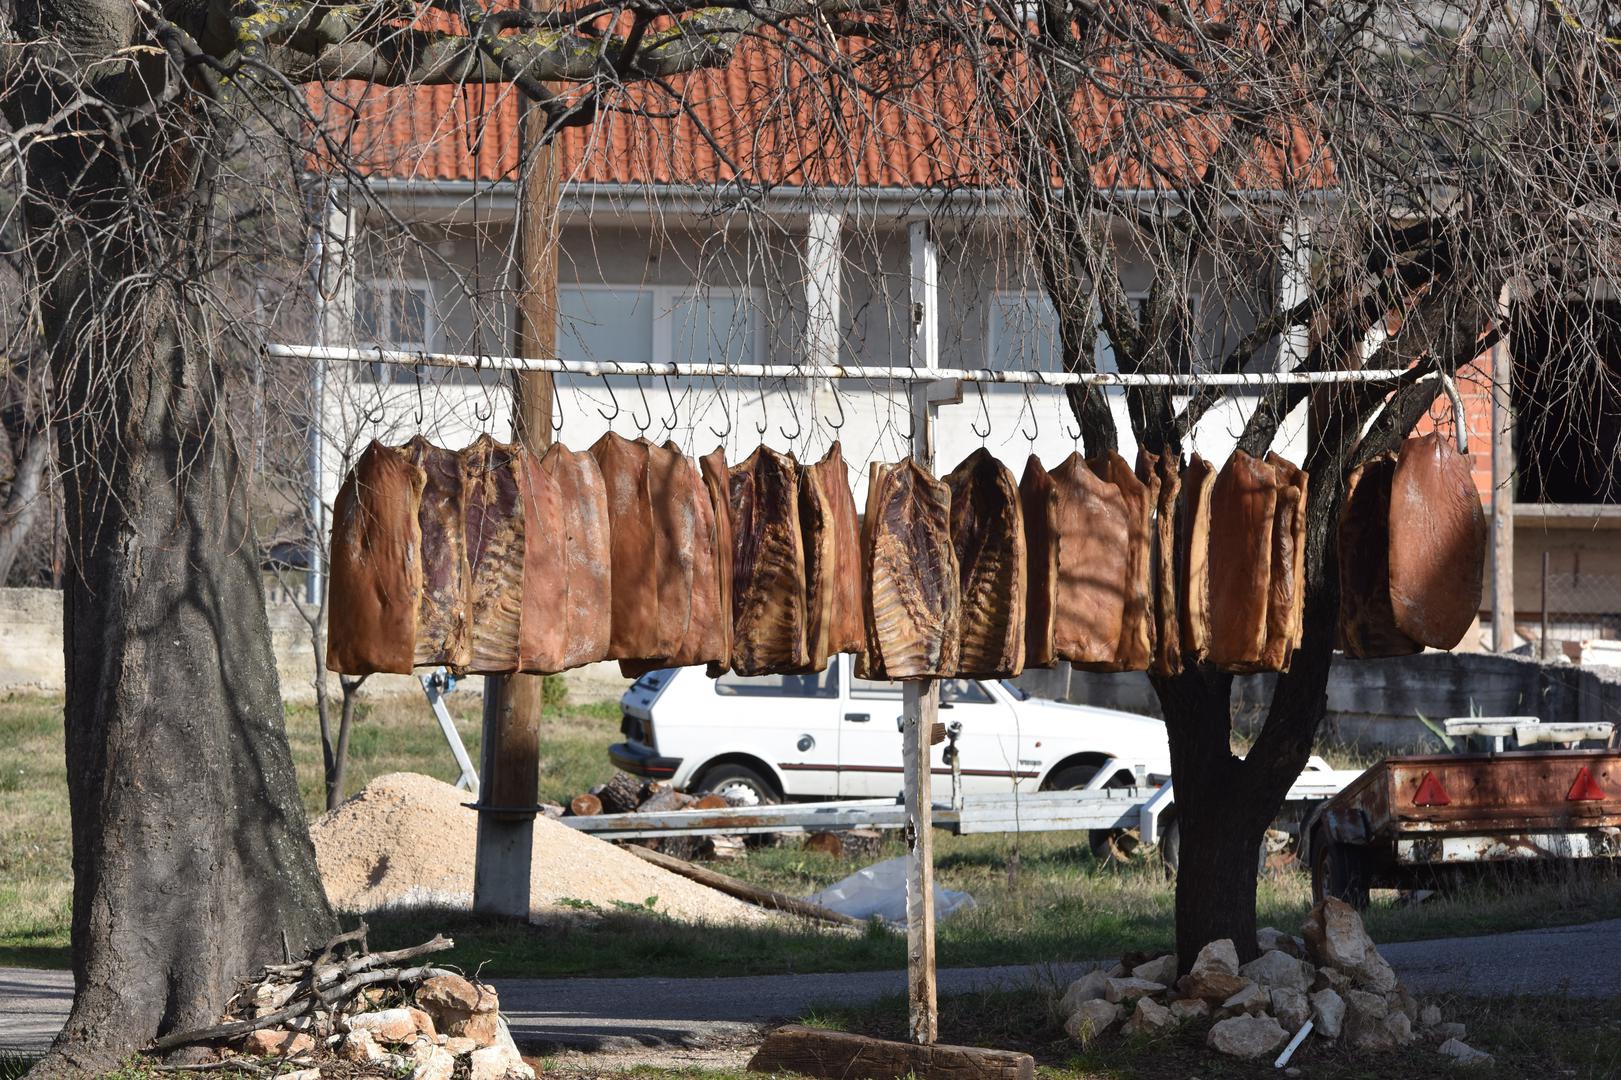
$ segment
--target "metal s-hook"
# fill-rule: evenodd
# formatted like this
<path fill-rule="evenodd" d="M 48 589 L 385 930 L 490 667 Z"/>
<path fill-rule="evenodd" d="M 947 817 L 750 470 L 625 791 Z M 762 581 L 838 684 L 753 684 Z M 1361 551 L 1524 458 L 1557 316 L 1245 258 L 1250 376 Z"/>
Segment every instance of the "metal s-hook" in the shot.
<path fill-rule="evenodd" d="M 667 433 L 673 431 L 679 423 L 678 406 L 667 374 L 663 379 L 671 411 L 669 418 L 661 422 Z"/>
<path fill-rule="evenodd" d="M 425 412 L 424 408 L 421 369 L 420 365 L 414 365 L 413 370 L 417 401 L 415 413 L 415 425 L 419 431 L 423 423 Z"/>
<path fill-rule="evenodd" d="M 762 418 L 761 422 L 755 425 L 758 435 L 763 436 L 767 433 L 769 425 L 769 418 L 766 405 L 765 390 L 765 383 L 763 378 L 761 382 L 760 402 L 760 406 L 762 414 Z"/>
<path fill-rule="evenodd" d="M 842 397 L 839 392 L 836 380 L 830 380 L 829 385 L 838 411 L 839 419 L 838 423 L 828 422 L 827 426 L 836 433 L 843 427 L 847 419 L 842 401 Z"/>
<path fill-rule="evenodd" d="M 788 407 L 796 425 L 795 431 L 791 434 L 787 431 L 786 427 L 778 427 L 784 438 L 791 443 L 803 433 L 803 424 L 797 412 L 797 407 L 794 402 L 793 394 L 790 389 L 786 396 Z"/>
<path fill-rule="evenodd" d="M 493 404 L 486 398 L 487 411 L 481 412 L 476 400 L 472 407 L 473 413 L 480 424 L 487 423 L 493 415 Z"/>
<path fill-rule="evenodd" d="M 1020 426 L 1020 433 L 1031 445 L 1031 450 L 1033 454 L 1033 445 L 1039 433 L 1039 421 L 1029 383 L 1025 383 L 1024 388 L 1024 400 L 1021 407 Z M 1022 416 L 1025 411 L 1028 411 L 1034 430 L 1026 432 L 1022 424 Z M 1045 385 L 1042 373 L 1038 370 L 1036 374 L 1038 381 Z"/>
<path fill-rule="evenodd" d="M 556 396 L 555 390 L 552 397 L 551 408 L 548 419 L 554 438 L 563 431 L 563 412 L 560 399 Z M 551 419 L 555 413 L 556 420 Z"/>
<path fill-rule="evenodd" d="M 983 446 L 991 431 L 991 421 L 982 381 L 974 379 L 974 385 L 978 396 L 981 414 L 985 421 L 985 428 L 982 432 L 975 421 L 970 421 L 970 427 L 974 434 L 979 437 Z"/>
<path fill-rule="evenodd" d="M 711 424 L 710 429 L 715 436 L 724 442 L 729 436 L 733 427 L 732 417 L 726 404 L 726 391 L 719 383 L 718 378 L 711 377 L 716 389 L 717 399 L 726 420 L 726 426 L 725 431 L 716 430 Z"/>
<path fill-rule="evenodd" d="M 651 426 L 653 422 L 651 410 L 640 375 L 635 377 L 637 387 L 646 416 L 645 422 L 637 417 L 636 412 L 632 411 L 632 422 L 636 427 L 640 435 L 644 435 Z"/>
<path fill-rule="evenodd" d="M 602 375 L 601 379 L 613 405 L 613 413 L 608 413 L 599 407 L 599 415 L 611 423 L 615 420 L 622 410 L 615 393 L 606 375 Z"/>

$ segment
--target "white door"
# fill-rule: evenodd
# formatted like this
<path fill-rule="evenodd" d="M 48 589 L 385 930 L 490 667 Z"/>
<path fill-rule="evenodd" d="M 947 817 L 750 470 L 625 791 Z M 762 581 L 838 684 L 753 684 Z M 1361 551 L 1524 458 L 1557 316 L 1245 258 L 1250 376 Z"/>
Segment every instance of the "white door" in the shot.
<path fill-rule="evenodd" d="M 838 793 L 840 679 L 838 666 L 832 664 L 821 673 L 743 677 L 729 672 L 714 680 L 714 694 L 723 699 L 716 714 L 723 714 L 733 733 L 732 740 L 764 758 L 780 770 L 787 795 L 832 798 Z"/>
<path fill-rule="evenodd" d="M 839 787 L 840 797 L 893 797 L 901 791 L 903 769 L 901 732 L 902 694 L 900 683 L 851 678 L 845 700 L 840 742 Z M 957 744 L 962 764 L 964 793 L 1011 792 L 1015 774 L 1020 770 L 1012 709 L 976 680 L 941 680 L 941 723 L 962 725 Z M 947 742 L 931 747 L 933 790 L 937 799 L 949 797 L 951 771 L 944 758 Z"/>

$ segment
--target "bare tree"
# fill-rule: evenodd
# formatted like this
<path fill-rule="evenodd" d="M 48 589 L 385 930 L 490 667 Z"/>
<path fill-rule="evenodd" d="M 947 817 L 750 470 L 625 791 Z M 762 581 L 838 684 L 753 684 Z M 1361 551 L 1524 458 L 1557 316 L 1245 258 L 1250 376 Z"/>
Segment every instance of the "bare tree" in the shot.
<path fill-rule="evenodd" d="M 285 742 L 233 394 L 244 341 L 219 275 L 265 237 L 262 186 L 288 188 L 312 160 L 340 175 L 354 165 L 309 107 L 304 84 L 331 79 L 391 86 L 510 83 L 543 107 L 552 133 L 622 111 L 663 118 L 691 114 L 682 74 L 728 63 L 746 38 L 796 59 L 770 96 L 815 95 L 830 151 L 814 176 L 848 177 L 872 101 L 886 101 L 923 127 L 942 185 L 1014 190 L 1025 235 L 1059 318 L 1065 367 L 1087 370 L 1101 326 L 1123 371 L 1172 369 L 1195 290 L 1224 287 L 1256 317 L 1218 361 L 1224 371 L 1281 358 L 1293 370 L 1421 361 L 1410 378 L 1351 390 L 1269 392 L 1247 422 L 1241 445 L 1261 451 L 1291 408 L 1311 407 L 1307 636 L 1246 759 L 1230 752 L 1229 676 L 1199 667 L 1156 682 L 1170 730 L 1186 850 L 1178 893 L 1178 947 L 1184 961 L 1214 936 L 1253 951 L 1254 849 L 1320 722 L 1337 610 L 1334 529 L 1346 468 L 1401 437 L 1434 399 L 1424 369 L 1457 370 L 1503 329 L 1495 314 L 1505 286 L 1520 303 L 1553 302 L 1608 282 L 1615 227 L 1615 35 L 1595 3 L 1472 5 L 1424 2 L 1203 5 L 1082 0 L 923 6 L 852 0 L 563 5 L 544 11 L 437 0 L 423 3 L 0 1 L 0 96 L 9 130 L 0 158 L 41 318 L 70 542 L 66 589 L 67 743 L 74 844 L 74 1013 L 38 1075 L 98 1071 L 161 1032 L 213 1021 L 237 973 L 331 931 Z M 1221 395 L 1128 394 L 1130 429 L 1144 446 L 1173 452 Z M 1305 297 L 1283 302 L 1266 251 L 1306 224 Z M 1116 420 L 1101 393 L 1072 396 L 1090 451 L 1116 443 Z M 1155 269 L 1146 303 L 1134 303 L 1119 279 L 1122 251 L 1144 251 Z"/>

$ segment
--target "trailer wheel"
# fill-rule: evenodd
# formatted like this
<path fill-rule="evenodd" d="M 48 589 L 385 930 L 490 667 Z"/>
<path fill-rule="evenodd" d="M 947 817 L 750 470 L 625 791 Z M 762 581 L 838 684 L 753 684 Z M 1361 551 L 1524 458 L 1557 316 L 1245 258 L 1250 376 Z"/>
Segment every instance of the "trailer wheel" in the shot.
<path fill-rule="evenodd" d="M 1312 886 L 1314 902 L 1320 902 L 1326 897 L 1338 898 L 1359 910 L 1365 909 L 1369 902 L 1369 887 L 1367 878 L 1365 854 L 1361 846 L 1333 840 L 1319 830 L 1311 847 L 1312 859 Z"/>

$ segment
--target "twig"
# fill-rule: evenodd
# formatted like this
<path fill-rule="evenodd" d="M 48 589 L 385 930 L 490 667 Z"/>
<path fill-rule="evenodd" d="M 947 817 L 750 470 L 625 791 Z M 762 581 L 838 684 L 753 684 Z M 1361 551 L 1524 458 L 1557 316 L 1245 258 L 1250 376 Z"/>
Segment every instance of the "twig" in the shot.
<path fill-rule="evenodd" d="M 319 1001 L 324 1004 L 347 997 L 363 986 L 387 982 L 403 983 L 456 973 L 445 969 L 424 965 L 419 967 L 377 970 L 356 975 L 322 998 L 304 997 L 279 1010 L 250 1020 L 234 1021 L 190 1031 L 170 1034 L 156 1040 L 148 1050 L 153 1053 L 164 1053 L 179 1047 L 199 1042 L 233 1038 L 276 1025 L 305 1014 Z"/>

